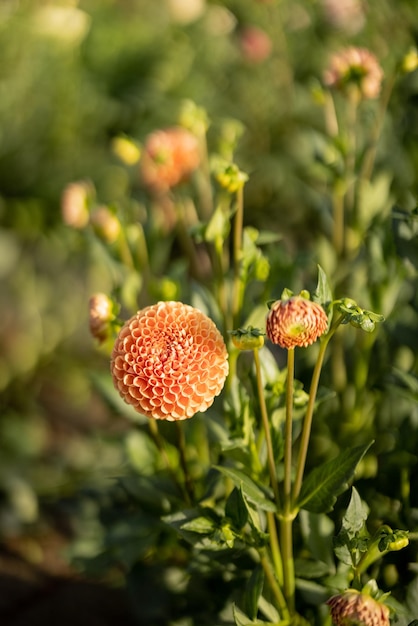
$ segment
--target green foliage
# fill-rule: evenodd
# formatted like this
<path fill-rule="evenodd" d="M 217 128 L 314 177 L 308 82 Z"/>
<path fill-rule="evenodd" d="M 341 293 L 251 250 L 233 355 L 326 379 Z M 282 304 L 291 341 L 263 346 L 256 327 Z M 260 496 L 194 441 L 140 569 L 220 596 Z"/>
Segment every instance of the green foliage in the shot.
<path fill-rule="evenodd" d="M 385 0 L 337 23 L 323 2 L 188 2 L 182 8 L 175 2 L 96 0 L 40 3 L 30 0 L 0 6 L 0 41 L 2 49 L 0 126 L 0 535 L 6 546 L 50 565 L 40 537 L 58 532 L 67 550 L 69 567 L 114 584 L 129 584 L 140 621 L 172 626 L 328 623 L 326 599 L 339 589 L 372 587 L 402 626 L 416 619 L 418 393 L 417 184 L 416 99 L 418 89 L 414 26 L 418 15 L 414 2 Z M 109 376 L 109 356 L 118 326 L 138 309 L 161 300 L 183 300 L 207 314 L 222 332 L 228 348 L 230 373 L 223 391 L 206 413 L 180 424 L 155 423 L 122 402 Z M 295 349 L 295 376 L 289 385 L 288 354 L 265 338 L 266 303 L 298 293 L 322 305 L 328 317 L 328 329 L 312 347 Z M 149 134 L 175 126 L 189 130 L 198 142 L 200 163 L 190 176 L 168 190 L 147 188 L 143 172 Z M 376 98 L 353 99 L 327 86 L 323 78 L 333 52 L 354 45 L 371 50 L 384 70 L 384 83 Z M 101 291 L 111 298 L 113 316 L 106 342 L 94 342 L 89 333 L 89 296 Z M 89 189 L 79 225 L 66 216 L 62 192 L 74 182 Z M 115 236 L 92 216 L 104 207 L 117 225 Z"/>

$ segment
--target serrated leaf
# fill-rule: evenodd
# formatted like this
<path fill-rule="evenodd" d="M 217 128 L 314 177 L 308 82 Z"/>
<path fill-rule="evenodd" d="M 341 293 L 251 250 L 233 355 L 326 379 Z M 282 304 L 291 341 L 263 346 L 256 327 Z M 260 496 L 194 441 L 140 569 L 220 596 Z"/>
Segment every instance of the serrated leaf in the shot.
<path fill-rule="evenodd" d="M 264 571 L 259 563 L 254 569 L 247 583 L 244 596 L 245 612 L 250 616 L 251 620 L 255 620 L 258 612 L 258 603 L 263 589 L 264 581 Z"/>
<path fill-rule="evenodd" d="M 215 466 L 215 468 L 233 481 L 236 486 L 241 487 L 243 495 L 251 502 L 252 502 L 263 510 L 276 512 L 276 507 L 272 500 L 267 499 L 263 491 L 254 481 L 241 471 L 234 468 L 219 466 Z M 270 490 L 265 488 L 266 491 L 271 498 L 274 497 Z"/>
<path fill-rule="evenodd" d="M 312 471 L 303 482 L 301 491 L 298 499 L 297 506 L 314 513 L 325 513 L 331 510 L 339 494 L 345 490 L 349 481 L 352 477 L 357 465 L 372 444 L 373 442 L 368 443 L 370 444 L 359 446 L 343 451 L 338 457 L 327 462 Z"/>

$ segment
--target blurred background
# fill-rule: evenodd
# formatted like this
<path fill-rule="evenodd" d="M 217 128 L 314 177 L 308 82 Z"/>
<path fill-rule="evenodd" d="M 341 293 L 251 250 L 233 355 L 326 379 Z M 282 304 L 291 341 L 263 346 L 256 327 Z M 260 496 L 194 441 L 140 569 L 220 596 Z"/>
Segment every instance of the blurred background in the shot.
<path fill-rule="evenodd" d="M 273 262 L 277 283 L 295 279 L 295 289 L 309 267 L 329 256 L 330 207 L 327 192 L 330 164 L 318 158 L 324 147 L 323 110 L 320 97 L 322 74 L 332 52 L 351 44 L 373 49 L 388 78 L 418 38 L 418 9 L 415 0 L 334 0 L 2 0 L 0 4 L 0 537 L 0 581 L 8 576 L 26 582 L 31 593 L 51 578 L 88 574 L 82 559 L 96 555 L 102 529 L 98 513 L 101 505 L 97 493 L 123 471 L 130 453 L 125 441 L 131 423 L 107 401 L 98 382 L 108 378 L 108 357 L 95 346 L 88 329 L 88 299 L 93 292 L 111 290 L 122 269 L 110 261 L 92 232 L 63 223 L 62 191 L 73 181 L 87 181 L 101 205 L 134 208 L 147 221 L 147 198 L 135 163 L 130 165 L 115 152 L 115 137 L 127 137 L 140 147 L 151 131 L 175 124 L 185 99 L 205 108 L 210 120 L 208 135 L 209 150 L 218 149 L 218 138 L 241 130 L 235 159 L 250 178 L 245 191 L 245 223 L 281 233 L 283 243 Z M 382 356 L 399 369 L 402 394 L 391 396 L 398 409 L 398 423 L 385 416 L 385 427 L 395 429 L 407 418 L 416 422 L 405 434 L 411 468 L 416 463 L 417 415 L 417 217 L 414 212 L 418 190 L 418 72 L 410 72 L 399 78 L 382 127 L 371 199 L 376 239 L 383 245 L 371 254 L 372 272 L 364 271 L 357 298 L 370 280 L 375 292 L 364 297 L 389 318 Z M 101 584 L 117 585 L 122 573 L 104 568 L 99 577 Z M 130 621 L 119 595 L 114 604 L 115 619 Z M 13 604 L 8 603 L 6 624 L 20 624 Z M 367 124 L 373 113 L 365 106 L 362 121 Z"/>

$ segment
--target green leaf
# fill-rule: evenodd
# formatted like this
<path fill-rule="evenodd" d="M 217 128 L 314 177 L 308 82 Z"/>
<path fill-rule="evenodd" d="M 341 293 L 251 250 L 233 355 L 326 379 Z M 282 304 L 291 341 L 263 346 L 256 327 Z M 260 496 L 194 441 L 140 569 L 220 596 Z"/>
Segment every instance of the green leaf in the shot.
<path fill-rule="evenodd" d="M 355 487 L 352 487 L 352 493 L 348 507 L 342 521 L 342 528 L 347 532 L 349 536 L 353 536 L 362 530 L 367 519 L 368 513 L 368 505 L 362 501 Z"/>
<path fill-rule="evenodd" d="M 319 264 L 318 267 L 318 280 L 316 288 L 313 296 L 313 300 L 318 303 L 328 312 L 333 299 L 332 293 L 329 281 L 327 276 L 325 272 Z"/>
<path fill-rule="evenodd" d="M 181 525 L 181 529 L 201 534 L 208 534 L 214 531 L 216 527 L 213 520 L 200 516 L 188 521 Z"/>
<path fill-rule="evenodd" d="M 276 511 L 276 507 L 272 500 L 267 499 L 263 491 L 254 481 L 241 471 L 234 468 L 219 466 L 213 466 L 219 471 L 232 480 L 236 486 L 241 487 L 243 495 L 245 495 L 249 501 L 253 503 L 263 510 L 275 512 Z M 265 489 L 269 497 L 273 498 L 272 490 Z"/>
<path fill-rule="evenodd" d="M 248 510 L 240 487 L 234 487 L 234 488 L 228 498 L 225 507 L 225 513 L 226 517 L 230 518 L 235 528 L 240 529 L 244 527 L 248 520 Z"/>
<path fill-rule="evenodd" d="M 368 444 L 345 450 L 336 458 L 325 463 L 311 472 L 304 481 L 297 504 L 298 508 L 302 508 L 315 513 L 326 513 L 332 509 L 338 495 L 346 489 L 348 481 L 352 478 L 357 465 L 372 444 L 372 442 Z"/>
<path fill-rule="evenodd" d="M 244 596 L 245 608 L 245 612 L 250 616 L 251 620 L 255 620 L 257 616 L 259 599 L 263 590 L 264 580 L 264 571 L 259 563 L 254 569 L 247 583 Z"/>
<path fill-rule="evenodd" d="M 233 607 L 233 613 L 234 619 L 236 626 L 248 626 L 251 622 L 250 618 L 244 613 L 234 604 Z"/>

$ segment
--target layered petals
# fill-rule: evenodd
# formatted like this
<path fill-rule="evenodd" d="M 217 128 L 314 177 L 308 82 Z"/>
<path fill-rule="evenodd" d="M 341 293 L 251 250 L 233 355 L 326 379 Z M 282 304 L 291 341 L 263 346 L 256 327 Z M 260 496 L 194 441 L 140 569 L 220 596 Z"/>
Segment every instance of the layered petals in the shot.
<path fill-rule="evenodd" d="M 211 406 L 215 398 L 222 390 L 228 371 L 228 355 L 224 341 L 214 322 L 199 310 L 183 303 L 171 301 L 157 303 L 139 311 L 122 327 L 114 346 L 111 359 L 111 368 L 114 384 L 123 399 L 140 413 L 152 418 L 172 421 L 187 419 Z"/>

